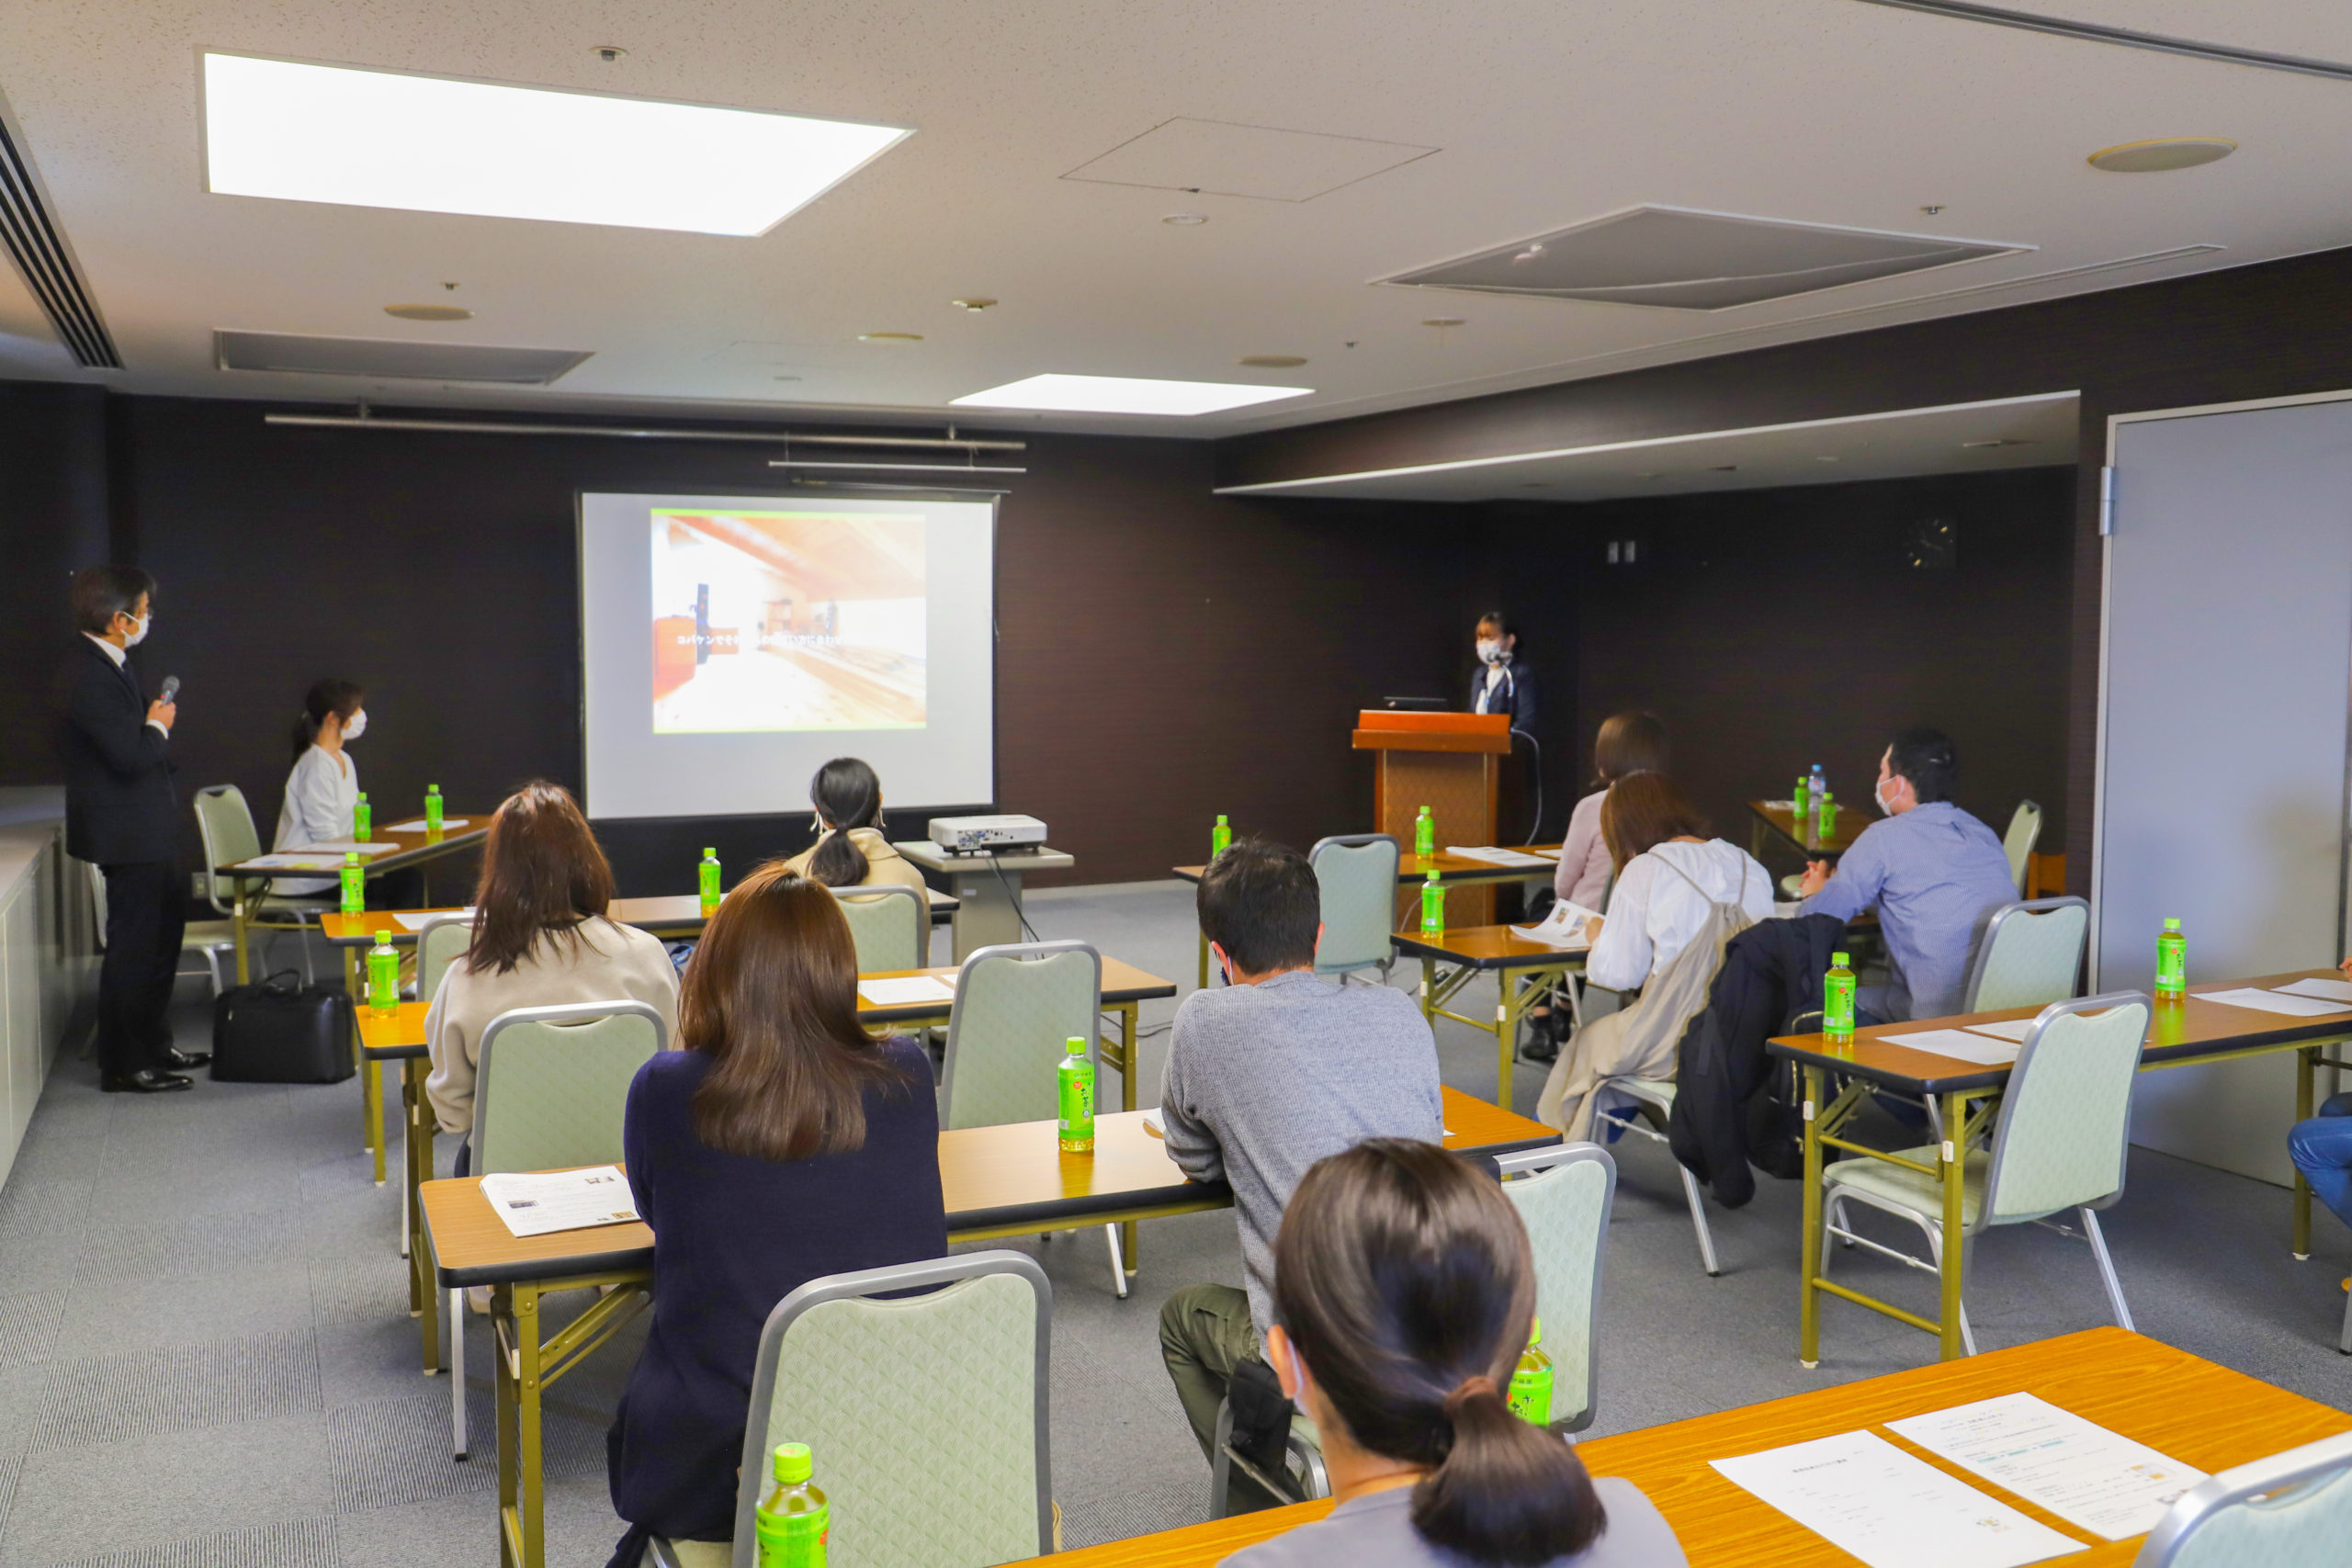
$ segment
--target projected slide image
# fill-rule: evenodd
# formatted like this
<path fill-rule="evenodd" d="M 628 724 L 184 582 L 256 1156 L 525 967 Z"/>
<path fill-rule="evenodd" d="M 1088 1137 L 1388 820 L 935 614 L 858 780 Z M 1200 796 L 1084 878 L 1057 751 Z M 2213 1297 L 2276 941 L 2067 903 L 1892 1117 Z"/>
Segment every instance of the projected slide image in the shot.
<path fill-rule="evenodd" d="M 927 722 L 925 521 L 922 515 L 802 510 L 710 512 L 659 507 L 650 512 L 652 636 L 652 730 L 657 734 L 922 728 Z"/>

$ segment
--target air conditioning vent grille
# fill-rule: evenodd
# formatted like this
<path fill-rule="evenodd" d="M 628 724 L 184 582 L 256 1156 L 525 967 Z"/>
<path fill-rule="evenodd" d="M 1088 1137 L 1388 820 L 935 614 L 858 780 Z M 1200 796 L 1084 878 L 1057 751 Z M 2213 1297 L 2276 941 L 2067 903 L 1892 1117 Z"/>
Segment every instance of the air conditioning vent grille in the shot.
<path fill-rule="evenodd" d="M 103 319 L 74 266 L 69 247 L 50 216 L 32 167 L 4 116 L 0 116 L 0 240 L 62 342 L 84 368 L 120 370 L 123 363 Z"/>
<path fill-rule="evenodd" d="M 221 329 L 215 331 L 216 364 L 224 370 L 514 385 L 548 385 L 578 366 L 594 352 L 323 336 Z"/>

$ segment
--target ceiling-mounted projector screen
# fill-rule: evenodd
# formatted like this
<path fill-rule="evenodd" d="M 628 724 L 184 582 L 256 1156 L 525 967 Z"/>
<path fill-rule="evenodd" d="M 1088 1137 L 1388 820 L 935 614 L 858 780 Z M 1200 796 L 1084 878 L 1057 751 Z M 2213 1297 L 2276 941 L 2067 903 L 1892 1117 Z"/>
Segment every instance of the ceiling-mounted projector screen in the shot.
<path fill-rule="evenodd" d="M 877 769 L 888 804 L 916 808 L 993 803 L 993 502 L 582 493 L 580 502 L 586 805 L 590 815 L 605 818 L 763 814 L 808 810 L 810 775 L 831 757 L 860 755 Z"/>

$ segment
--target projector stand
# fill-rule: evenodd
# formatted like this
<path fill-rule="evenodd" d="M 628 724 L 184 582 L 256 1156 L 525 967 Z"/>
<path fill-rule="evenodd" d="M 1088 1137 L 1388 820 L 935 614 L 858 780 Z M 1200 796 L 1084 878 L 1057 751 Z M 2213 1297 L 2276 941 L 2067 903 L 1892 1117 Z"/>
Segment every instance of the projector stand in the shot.
<path fill-rule="evenodd" d="M 1022 927 L 1022 879 L 1025 873 L 1070 869 L 1075 863 L 1074 856 L 1046 847 L 1007 854 L 953 854 L 929 840 L 895 841 L 893 845 L 905 859 L 926 871 L 941 873 L 949 877 L 949 891 L 960 903 L 953 918 L 953 963 L 960 966 L 971 953 L 987 946 L 1022 943 L 1029 939 Z"/>

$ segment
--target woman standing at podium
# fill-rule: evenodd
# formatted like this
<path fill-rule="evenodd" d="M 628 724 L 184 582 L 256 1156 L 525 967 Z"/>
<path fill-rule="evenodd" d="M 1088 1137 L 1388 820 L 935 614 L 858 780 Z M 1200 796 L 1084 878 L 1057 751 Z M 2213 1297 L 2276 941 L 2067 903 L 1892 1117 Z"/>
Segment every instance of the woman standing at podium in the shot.
<path fill-rule="evenodd" d="M 1470 712 L 1509 714 L 1512 730 L 1532 732 L 1536 716 L 1535 690 L 1531 669 L 1516 653 L 1518 636 L 1502 610 L 1491 610 L 1480 617 L 1475 627 L 1475 647 L 1479 664 L 1470 682 Z"/>

